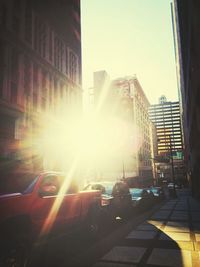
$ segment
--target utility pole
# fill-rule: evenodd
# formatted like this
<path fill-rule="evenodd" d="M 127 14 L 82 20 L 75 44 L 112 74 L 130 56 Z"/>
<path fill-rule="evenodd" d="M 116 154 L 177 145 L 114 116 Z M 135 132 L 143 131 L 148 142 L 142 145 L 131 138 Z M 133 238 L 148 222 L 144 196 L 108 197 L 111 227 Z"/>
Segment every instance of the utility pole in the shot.
<path fill-rule="evenodd" d="M 171 139 L 171 135 L 169 135 L 170 143 L 170 153 L 171 161 L 172 173 L 173 187 L 173 191 L 174 197 L 177 197 L 175 186 L 175 182 L 174 171 L 174 166 L 173 157 L 172 144 Z"/>
<path fill-rule="evenodd" d="M 123 164 L 122 169 L 123 167 L 122 171 L 123 169 L 123 180 L 125 180 L 125 173 L 124 162 L 124 158 L 122 164 Z"/>

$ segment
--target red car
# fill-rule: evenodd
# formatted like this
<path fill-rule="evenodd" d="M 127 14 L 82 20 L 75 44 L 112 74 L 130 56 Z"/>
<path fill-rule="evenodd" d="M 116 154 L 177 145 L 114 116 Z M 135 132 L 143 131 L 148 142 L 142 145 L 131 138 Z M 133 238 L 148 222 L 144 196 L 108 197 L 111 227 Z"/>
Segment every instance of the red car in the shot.
<path fill-rule="evenodd" d="M 64 174 L 55 172 L 45 172 L 36 176 L 24 191 L 19 193 L 0 195 L 0 266 L 24 266 L 24 263 L 27 259 L 28 248 L 32 247 L 35 241 L 39 242 L 50 233 L 65 230 L 71 231 L 84 225 L 92 233 L 96 233 L 98 229 L 98 220 L 101 210 L 101 195 L 99 191 L 78 191 L 78 187 L 74 183 L 69 181 Z M 14 265 L 8 265 L 10 261 Z"/>

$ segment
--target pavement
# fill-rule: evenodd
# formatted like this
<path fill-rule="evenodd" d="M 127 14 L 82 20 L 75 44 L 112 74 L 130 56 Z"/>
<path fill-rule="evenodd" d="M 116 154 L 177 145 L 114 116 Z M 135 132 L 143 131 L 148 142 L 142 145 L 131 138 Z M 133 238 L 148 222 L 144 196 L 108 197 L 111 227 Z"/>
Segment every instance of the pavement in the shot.
<path fill-rule="evenodd" d="M 134 225 L 130 232 L 124 237 L 119 240 L 109 251 L 99 258 L 97 262 L 92 265 L 92 267 L 154 267 L 162 266 L 169 267 L 200 267 L 200 203 L 192 198 L 190 191 L 187 189 L 177 190 L 177 198 L 168 198 L 158 209 L 142 222 L 137 225 Z"/>

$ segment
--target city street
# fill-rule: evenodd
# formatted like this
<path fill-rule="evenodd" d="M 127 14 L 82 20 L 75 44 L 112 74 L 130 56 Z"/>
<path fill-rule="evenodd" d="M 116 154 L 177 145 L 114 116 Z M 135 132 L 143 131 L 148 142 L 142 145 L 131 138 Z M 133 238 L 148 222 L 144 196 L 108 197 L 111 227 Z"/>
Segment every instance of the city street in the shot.
<path fill-rule="evenodd" d="M 187 189 L 177 189 L 178 199 L 169 199 L 159 204 L 155 205 L 152 209 L 140 214 L 135 214 L 132 218 L 125 222 L 119 221 L 114 225 L 104 230 L 101 237 L 95 241 L 89 240 L 83 233 L 79 233 L 72 237 L 63 236 L 51 241 L 41 255 L 41 258 L 37 261 L 37 266 L 56 266 L 62 267 L 66 266 L 87 267 L 102 267 L 147 266 L 151 267 L 155 266 L 190 267 L 197 267 L 200 263 L 199 255 L 200 243 L 200 203 L 194 200 Z"/>
<path fill-rule="evenodd" d="M 200 82 L 200 1 L 194 0 L 137 1 L 93 0 L 40 0 L 0 0 L 0 267 L 200 267 Z"/>

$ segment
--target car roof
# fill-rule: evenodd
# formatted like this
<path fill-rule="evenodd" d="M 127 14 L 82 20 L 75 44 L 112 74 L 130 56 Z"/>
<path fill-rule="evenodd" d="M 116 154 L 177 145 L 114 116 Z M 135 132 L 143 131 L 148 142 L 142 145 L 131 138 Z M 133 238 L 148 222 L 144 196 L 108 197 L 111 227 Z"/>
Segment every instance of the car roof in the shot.
<path fill-rule="evenodd" d="M 109 186 L 113 186 L 118 182 L 101 181 L 103 182 L 99 181 L 97 182 L 91 182 L 86 185 L 86 186 L 93 185 L 98 185 Z"/>

